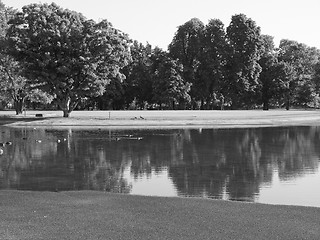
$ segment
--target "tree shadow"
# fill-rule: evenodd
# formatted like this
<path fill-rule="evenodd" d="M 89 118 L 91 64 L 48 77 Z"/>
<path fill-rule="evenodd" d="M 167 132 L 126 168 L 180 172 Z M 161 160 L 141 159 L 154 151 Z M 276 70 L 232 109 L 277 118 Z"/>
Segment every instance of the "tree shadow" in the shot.
<path fill-rule="evenodd" d="M 10 124 L 18 122 L 31 122 L 36 121 L 49 119 L 51 117 L 46 117 L 28 116 L 13 116 L 3 115 L 5 116 L 0 116 L 0 126 L 8 124 Z"/>

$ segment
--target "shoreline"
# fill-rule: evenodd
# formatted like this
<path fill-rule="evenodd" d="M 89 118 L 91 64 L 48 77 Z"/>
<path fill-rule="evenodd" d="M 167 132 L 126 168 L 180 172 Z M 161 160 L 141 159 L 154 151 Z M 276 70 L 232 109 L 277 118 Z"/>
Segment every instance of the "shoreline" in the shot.
<path fill-rule="evenodd" d="M 268 111 L 256 110 L 230 110 L 226 111 L 212 110 L 197 110 L 193 111 L 189 110 L 177 111 L 147 111 L 141 110 L 139 111 L 74 111 L 69 118 L 63 118 L 60 111 L 28 111 L 27 114 L 16 116 L 13 111 L 0 112 L 0 125 L 12 127 L 86 127 L 90 128 L 94 127 L 113 128 L 202 128 L 230 128 L 263 127 L 290 126 L 310 126 L 320 125 L 320 110 L 294 110 L 290 111 L 280 110 L 272 110 Z M 42 117 L 36 117 L 36 114 L 42 114 Z"/>

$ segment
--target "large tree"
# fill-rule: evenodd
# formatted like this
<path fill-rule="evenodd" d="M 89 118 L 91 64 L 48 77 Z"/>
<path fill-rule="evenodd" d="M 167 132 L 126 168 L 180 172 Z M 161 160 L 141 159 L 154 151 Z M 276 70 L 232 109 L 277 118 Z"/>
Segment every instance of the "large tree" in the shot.
<path fill-rule="evenodd" d="M 6 35 L 8 28 L 8 22 L 14 15 L 16 11 L 14 9 L 6 7 L 1 1 L 0 4 L 0 94 L 11 102 L 13 99 L 15 109 L 17 114 L 22 113 L 24 103 L 28 93 L 27 88 L 27 79 L 22 76 L 22 69 L 20 64 L 8 54 L 8 44 L 7 40 Z"/>
<path fill-rule="evenodd" d="M 277 90 L 275 93 L 275 97 L 279 100 L 280 104 L 283 102 L 286 109 L 287 110 L 289 110 L 292 103 L 293 95 L 295 88 L 295 82 L 293 81 L 295 74 L 295 70 L 292 65 L 284 61 L 281 61 L 277 63 L 273 69 L 274 73 L 276 77 Z"/>
<path fill-rule="evenodd" d="M 152 83 L 153 91 L 153 99 L 155 103 L 159 104 L 161 109 L 162 104 L 164 104 L 171 109 L 175 109 L 177 105 L 181 104 L 182 108 L 191 101 L 189 94 L 191 83 L 185 82 L 183 78 L 183 66 L 176 60 L 171 59 L 166 53 L 156 48 L 153 54 L 153 63 L 152 70 L 153 79 Z"/>
<path fill-rule="evenodd" d="M 145 46 L 137 41 L 134 41 L 130 48 L 132 58 L 132 62 L 125 68 L 126 78 L 124 82 L 125 98 L 127 105 L 128 105 L 134 101 L 140 108 L 144 108 L 146 104 L 151 104 L 153 96 L 152 93 L 152 88 L 151 65 L 152 47 L 149 43 Z"/>
<path fill-rule="evenodd" d="M 22 75 L 21 69 L 19 63 L 11 58 L 11 57 L 5 54 L 0 54 L 0 94 L 7 96 L 7 99 L 12 99 L 13 101 L 15 110 L 17 115 L 22 113 L 25 101 L 29 91 L 28 92 L 27 80 Z"/>
<path fill-rule="evenodd" d="M 286 90 L 283 95 L 286 103 L 286 108 L 289 109 L 291 104 L 300 105 L 306 105 L 314 100 L 315 93 L 315 88 L 312 76 L 314 75 L 315 66 L 319 60 L 320 53 L 318 49 L 310 47 L 304 44 L 291 40 L 284 39 L 280 41 L 279 50 L 279 57 L 278 55 L 279 62 L 283 62 L 292 69 L 290 74 L 291 78 L 286 80 L 290 86 L 289 90 L 289 94 Z"/>
<path fill-rule="evenodd" d="M 227 48 L 226 35 L 223 23 L 217 19 L 211 19 L 205 28 L 202 40 L 199 59 L 200 63 L 197 73 L 198 78 L 193 87 L 197 90 L 198 94 L 196 95 L 199 96 L 202 104 L 205 103 L 205 106 L 201 106 L 208 109 L 213 107 L 213 102 L 215 102 L 218 95 L 222 96 L 224 87 L 223 83 L 226 76 L 225 70 L 226 60 L 226 46 Z"/>
<path fill-rule="evenodd" d="M 8 37 L 10 41 L 10 52 L 14 58 L 24 64 L 25 76 L 34 81 L 33 84 L 51 94 L 55 95 L 58 104 L 63 111 L 63 116 L 68 117 L 70 113 L 77 105 L 82 98 L 102 95 L 111 79 L 116 78 L 123 79 L 124 75 L 120 72 L 130 59 L 129 42 L 127 35 L 114 28 L 108 21 L 104 20 L 97 23 L 92 20 L 87 20 L 82 14 L 62 8 L 53 3 L 51 4 L 33 4 L 23 7 L 21 12 L 17 13 L 13 19 L 9 22 L 11 25 L 8 31 Z"/>
<path fill-rule="evenodd" d="M 312 80 L 314 84 L 315 90 L 315 97 L 314 101 L 315 103 L 315 107 L 319 108 L 320 106 L 320 61 L 318 61 L 314 67 L 314 73 L 312 77 Z"/>
<path fill-rule="evenodd" d="M 253 20 L 247 17 L 243 14 L 233 15 L 230 25 L 227 28 L 227 36 L 229 44 L 227 69 L 228 67 L 228 88 L 227 92 L 232 102 L 233 108 L 243 107 L 242 102 L 246 106 L 252 105 L 255 101 L 259 84 L 258 80 L 261 69 L 259 62 L 261 51 L 261 40 L 260 29 Z"/>
<path fill-rule="evenodd" d="M 199 80 L 196 74 L 200 65 L 200 61 L 199 59 L 201 52 L 202 44 L 201 44 L 204 32 L 204 25 L 198 18 L 193 18 L 184 24 L 178 27 L 178 29 L 172 41 L 169 46 L 169 50 L 170 56 L 174 59 L 178 59 L 183 66 L 183 78 L 188 82 L 193 84 Z M 196 89 L 192 87 L 191 90 L 191 95 L 194 101 L 198 98 L 197 93 L 199 93 Z"/>
<path fill-rule="evenodd" d="M 260 83 L 260 96 L 264 111 L 265 110 L 269 110 L 269 106 L 270 102 L 274 97 L 278 87 L 279 87 L 278 83 L 279 77 L 277 74 L 279 69 L 277 58 L 277 53 L 274 44 L 273 37 L 268 35 L 262 35 L 262 52 L 261 57 L 259 61 L 259 65 L 261 66 L 262 70 L 259 77 Z"/>

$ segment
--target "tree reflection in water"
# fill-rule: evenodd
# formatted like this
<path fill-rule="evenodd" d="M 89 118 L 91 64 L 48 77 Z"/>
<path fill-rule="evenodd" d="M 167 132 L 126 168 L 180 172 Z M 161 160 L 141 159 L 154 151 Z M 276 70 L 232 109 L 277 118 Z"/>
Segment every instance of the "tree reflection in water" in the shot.
<path fill-rule="evenodd" d="M 43 129 L 15 129 L 1 127 L 0 141 L 12 140 L 13 145 L 3 147 L 4 152 L 0 157 L 0 189 L 14 189 L 44 191 L 81 190 L 87 189 L 123 193 L 130 193 L 134 183 L 130 182 L 125 176 L 125 172 L 129 171 L 132 178 L 137 179 L 152 177 L 152 174 L 160 174 L 165 168 L 179 196 L 201 196 L 215 198 L 222 198 L 251 201 L 258 195 L 261 185 L 272 185 L 273 174 L 278 173 L 281 180 L 289 181 L 310 173 L 318 171 L 320 151 L 320 129 L 316 127 L 291 127 L 269 128 L 233 129 L 208 129 L 190 130 L 186 129 L 170 130 L 91 130 L 69 129 L 65 130 Z"/>

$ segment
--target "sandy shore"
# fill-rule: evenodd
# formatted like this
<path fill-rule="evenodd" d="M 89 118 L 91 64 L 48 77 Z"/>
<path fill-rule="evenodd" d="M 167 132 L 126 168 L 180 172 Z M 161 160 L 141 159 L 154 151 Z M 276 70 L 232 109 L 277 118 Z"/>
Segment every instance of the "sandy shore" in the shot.
<path fill-rule="evenodd" d="M 136 196 L 87 191 L 73 192 L 29 192 L 0 190 L 0 239 L 112 239 L 247 239 L 320 239 L 320 208 L 289 206 L 281 206 L 190 198 L 169 198 Z M 50 127 L 123 127 L 127 128 L 136 127 L 191 127 L 205 127 L 209 128 L 222 127 L 251 127 L 305 125 L 320 125 L 320 111 L 109 111 L 102 111 L 72 112 L 70 118 L 61 118 L 62 112 L 42 112 L 34 111 L 18 117 L 12 112 L 0 112 L 0 124 L 13 127 L 25 126 Z M 40 112 L 44 117 L 34 117 Z"/>

